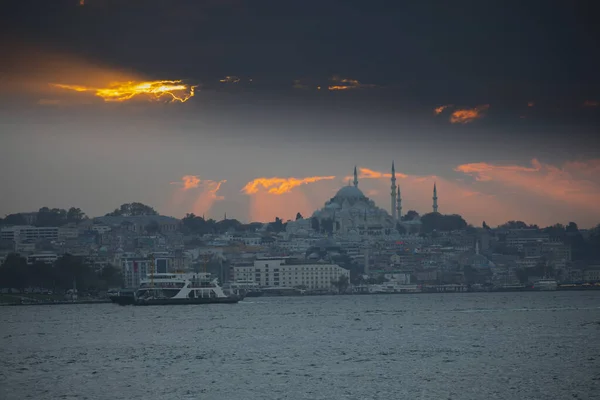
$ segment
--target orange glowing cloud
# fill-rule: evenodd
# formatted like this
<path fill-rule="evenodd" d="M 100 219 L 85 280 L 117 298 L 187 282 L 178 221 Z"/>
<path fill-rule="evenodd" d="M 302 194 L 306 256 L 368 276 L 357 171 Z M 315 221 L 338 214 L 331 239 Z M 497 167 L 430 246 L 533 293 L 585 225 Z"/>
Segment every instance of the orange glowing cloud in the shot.
<path fill-rule="evenodd" d="M 193 201 L 192 212 L 198 215 L 204 214 L 209 211 L 216 201 L 224 200 L 224 196 L 217 194 L 225 180 L 216 181 L 212 180 L 203 180 L 195 175 L 184 175 L 180 181 L 176 182 L 171 182 L 171 184 L 181 186 L 180 190 L 175 193 L 171 204 L 176 207 L 180 207 L 184 201 L 189 200 L 191 195 Z"/>
<path fill-rule="evenodd" d="M 192 175 L 186 175 L 182 177 L 183 189 L 186 190 L 199 187 L 201 181 L 198 176 Z"/>
<path fill-rule="evenodd" d="M 444 110 L 448 108 L 452 107 L 454 106 L 450 104 L 448 105 L 443 105 L 438 107 L 434 109 L 434 114 L 437 115 L 441 114 Z"/>
<path fill-rule="evenodd" d="M 460 109 L 456 110 L 451 114 L 450 121 L 452 123 L 459 123 L 464 124 L 469 123 L 484 116 L 484 112 L 488 110 L 491 106 L 487 105 L 481 105 L 474 108 L 468 109 Z"/>
<path fill-rule="evenodd" d="M 464 175 L 458 178 L 431 175 L 425 176 L 396 173 L 401 191 L 403 214 L 410 210 L 415 210 L 421 214 L 432 212 L 433 183 L 437 183 L 439 211 L 448 214 L 456 213 L 461 215 L 469 222 L 479 227 L 484 220 L 491 225 L 498 225 L 507 221 L 517 219 L 545 226 L 560 222 L 577 221 L 581 227 L 595 225 L 600 219 L 600 210 L 597 206 L 600 202 L 600 159 L 567 162 L 557 167 L 534 160 L 529 165 L 497 165 L 483 162 L 458 165 L 454 170 Z M 287 190 L 282 178 L 274 178 L 281 180 L 252 181 L 244 188 L 244 192 L 250 192 L 250 219 L 261 221 L 273 221 L 276 216 L 285 220 L 294 218 L 297 211 L 305 217 L 310 217 L 314 211 L 320 209 L 344 184 L 332 179 L 325 180 L 308 188 L 302 187 L 297 190 Z M 366 168 L 359 168 L 359 189 L 380 207 L 390 212 L 390 194 L 389 187 L 391 174 Z M 465 179 L 465 175 L 472 176 L 473 180 Z"/>
<path fill-rule="evenodd" d="M 535 106 L 535 102 L 531 101 L 530 100 L 527 104 L 528 107 L 533 107 Z"/>
<path fill-rule="evenodd" d="M 62 105 L 88 103 L 89 101 L 77 91 L 73 90 L 66 91 L 48 83 L 54 82 L 64 84 L 75 82 L 80 90 L 86 87 L 105 87 L 111 82 L 117 82 L 140 81 L 144 79 L 129 72 L 90 62 L 74 55 L 58 51 L 54 51 L 28 44 L 18 40 L 14 40 L 6 47 L 4 56 L 11 63 L 0 63 L 0 75 L 5 78 L 0 86 L 0 94 L 6 94 L 14 96 L 30 96 L 42 105 L 48 105 L 48 101 Z"/>
<path fill-rule="evenodd" d="M 517 189 L 519 194 L 528 194 L 536 196 L 541 201 L 558 203 L 563 207 L 570 207 L 570 211 L 574 213 L 583 211 L 600 219 L 600 210 L 598 206 L 600 199 L 600 160 L 593 160 L 574 162 L 567 162 L 560 166 L 542 163 L 536 159 L 532 159 L 531 166 L 509 165 L 497 165 L 486 163 L 475 163 L 459 165 L 455 170 L 471 176 L 480 182 L 499 184 L 507 188 Z"/>
<path fill-rule="evenodd" d="M 220 79 L 220 82 L 230 84 L 238 83 L 242 80 L 239 77 L 235 76 L 225 76 L 224 78 Z"/>
<path fill-rule="evenodd" d="M 194 96 L 194 91 L 196 87 L 185 84 L 180 80 L 160 80 L 156 81 L 138 81 L 116 82 L 111 83 L 106 87 L 94 87 L 78 85 L 61 84 L 53 83 L 51 86 L 61 89 L 71 90 L 77 92 L 91 92 L 102 99 L 107 102 L 121 102 L 133 99 L 135 97 L 143 97 L 152 100 L 158 100 L 168 98 L 170 102 L 185 102 Z"/>
<path fill-rule="evenodd" d="M 333 91 L 338 91 L 355 89 L 364 88 L 373 88 L 377 85 L 369 84 L 363 84 L 356 80 L 352 79 L 342 78 L 338 76 L 333 76 L 330 80 L 334 83 L 328 86 L 328 90 Z"/>
<path fill-rule="evenodd" d="M 377 171 L 368 168 L 360 167 L 358 169 L 358 179 L 376 179 L 385 178 L 390 179 L 392 175 L 389 173 Z M 397 172 L 396 173 L 396 178 L 406 178 L 407 175 Z M 344 180 L 352 180 L 354 176 L 347 176 Z"/>
<path fill-rule="evenodd" d="M 589 100 L 585 100 L 583 104 L 584 107 L 596 107 L 600 106 L 600 102 L 596 101 Z"/>
<path fill-rule="evenodd" d="M 299 186 L 324 180 L 333 180 L 336 176 L 312 176 L 314 177 L 298 178 L 291 177 L 289 178 L 281 178 L 277 177 L 267 178 L 265 177 L 257 178 L 249 182 L 243 187 L 242 192 L 249 194 L 254 194 L 259 192 L 260 188 L 267 189 L 268 194 L 282 195 L 280 194 L 288 193 L 294 188 Z"/>

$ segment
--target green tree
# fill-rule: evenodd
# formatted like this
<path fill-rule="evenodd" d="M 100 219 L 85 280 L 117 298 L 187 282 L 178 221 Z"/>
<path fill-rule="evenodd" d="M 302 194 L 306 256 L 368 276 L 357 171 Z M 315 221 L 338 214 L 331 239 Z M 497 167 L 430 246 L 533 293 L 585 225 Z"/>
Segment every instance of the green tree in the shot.
<path fill-rule="evenodd" d="M 106 216 L 139 216 L 148 215 L 153 216 L 159 214 L 153 208 L 142 203 L 135 202 L 123 204 L 118 208 L 111 213 L 106 214 Z"/>
<path fill-rule="evenodd" d="M 0 268 L 0 287 L 7 288 L 12 288 L 19 289 L 22 293 L 28 285 L 29 272 L 26 259 L 15 253 L 12 253 L 8 255 Z"/>
<path fill-rule="evenodd" d="M 423 233 L 430 233 L 433 231 L 454 231 L 463 230 L 467 228 L 467 224 L 465 220 L 459 215 L 455 214 L 449 215 L 445 215 L 438 213 L 429 213 L 421 216 L 421 222 L 422 224 L 421 229 Z"/>
<path fill-rule="evenodd" d="M 35 225 L 39 227 L 56 227 L 64 225 L 67 223 L 67 211 L 63 209 L 56 208 L 50 209 L 47 207 L 43 207 L 38 210 L 36 221 Z"/>
<path fill-rule="evenodd" d="M 413 210 L 409 210 L 401 219 L 403 221 L 411 221 L 416 219 L 419 218 L 419 213 Z"/>
<path fill-rule="evenodd" d="M 79 208 L 72 207 L 67 211 L 66 216 L 66 218 L 67 222 L 72 223 L 78 224 L 86 218 L 86 216 L 84 212 Z"/>
<path fill-rule="evenodd" d="M 77 257 L 70 254 L 65 254 L 55 262 L 55 281 L 58 288 L 65 290 L 70 289 L 76 284 L 78 290 L 86 290 L 98 287 L 99 280 L 98 276 L 92 270 L 89 265 L 86 264 L 81 257 Z"/>
<path fill-rule="evenodd" d="M 14 214 L 10 214 L 5 217 L 2 223 L 5 225 L 27 225 L 27 222 L 25 218 L 22 214 L 18 213 Z"/>
<path fill-rule="evenodd" d="M 221 233 L 232 232 L 236 232 L 240 230 L 243 224 L 236 219 L 225 219 L 220 221 L 216 222 L 214 227 L 216 231 L 216 232 Z"/>
<path fill-rule="evenodd" d="M 104 288 L 109 288 L 122 287 L 124 282 L 120 267 L 119 268 L 109 264 L 103 268 L 99 273 L 99 277 L 101 281 Z"/>
<path fill-rule="evenodd" d="M 337 289 L 338 293 L 344 293 L 347 289 L 349 285 L 349 280 L 347 275 L 340 275 L 338 279 L 332 281 L 332 285 Z"/>
<path fill-rule="evenodd" d="M 284 231 L 286 226 L 280 218 L 276 217 L 275 221 L 270 223 L 269 224 L 267 228 L 268 232 L 275 232 L 275 233 Z"/>

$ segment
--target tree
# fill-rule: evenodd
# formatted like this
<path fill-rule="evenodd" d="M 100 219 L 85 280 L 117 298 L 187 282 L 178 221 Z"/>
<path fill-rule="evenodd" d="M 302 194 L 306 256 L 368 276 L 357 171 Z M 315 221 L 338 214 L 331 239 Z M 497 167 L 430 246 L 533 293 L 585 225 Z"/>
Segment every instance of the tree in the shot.
<path fill-rule="evenodd" d="M 337 288 L 339 294 L 340 293 L 344 293 L 347 289 L 349 285 L 349 280 L 347 275 L 340 275 L 338 279 L 332 281 L 332 285 Z"/>
<path fill-rule="evenodd" d="M 413 210 L 409 210 L 401 219 L 403 221 L 411 221 L 415 219 L 419 218 L 419 213 Z"/>
<path fill-rule="evenodd" d="M 490 230 L 491 228 L 489 227 L 485 221 L 483 221 L 482 226 L 483 229 Z"/>
<path fill-rule="evenodd" d="M 275 233 L 284 231 L 286 226 L 280 218 L 276 217 L 275 221 L 268 224 L 267 230 L 270 232 L 275 232 Z"/>
<path fill-rule="evenodd" d="M 219 233 L 234 232 L 239 231 L 242 225 L 237 219 L 225 219 L 223 220 L 215 223 L 215 230 Z"/>
<path fill-rule="evenodd" d="M 86 217 L 85 213 L 79 208 L 72 207 L 67 211 L 66 216 L 67 223 L 68 222 L 77 224 L 84 220 Z"/>
<path fill-rule="evenodd" d="M 557 224 L 547 227 L 543 229 L 543 232 L 547 234 L 551 237 L 554 238 L 563 239 L 566 233 L 565 234 L 565 229 L 564 225 L 560 224 L 557 223 Z"/>
<path fill-rule="evenodd" d="M 316 217 L 312 217 L 311 220 L 311 227 L 314 231 L 319 232 L 320 232 L 320 223 L 318 218 Z"/>
<path fill-rule="evenodd" d="M 102 282 L 102 285 L 106 288 L 119 287 L 123 286 L 124 280 L 123 282 L 123 277 L 120 269 L 110 264 L 101 269 L 99 276 Z"/>
<path fill-rule="evenodd" d="M 445 215 L 438 213 L 429 213 L 422 216 L 421 219 L 422 226 L 421 228 L 423 233 L 430 233 L 434 231 L 450 231 L 463 230 L 467 228 L 467 224 L 465 220 L 459 215 L 455 214 L 451 215 Z"/>
<path fill-rule="evenodd" d="M 519 229 L 536 229 L 540 228 L 537 225 L 533 224 L 534 225 L 529 225 L 522 221 L 518 221 L 510 220 L 512 221 L 508 221 L 504 224 L 497 227 L 503 229 L 512 229 L 510 230 Z"/>
<path fill-rule="evenodd" d="M 11 253 L 6 258 L 0 269 L 0 287 L 7 288 L 12 288 L 19 289 L 22 294 L 28 285 L 28 268 L 26 259 L 15 253 Z"/>
<path fill-rule="evenodd" d="M 5 225 L 27 225 L 27 222 L 25 218 L 22 214 L 18 213 L 14 214 L 10 214 L 6 216 L 3 221 L 4 226 Z"/>
<path fill-rule="evenodd" d="M 405 227 L 399 222 L 397 222 L 396 225 L 396 229 L 400 235 L 404 235 L 407 234 L 407 231 Z"/>
<path fill-rule="evenodd" d="M 573 222 L 569 222 L 566 228 L 565 227 L 565 232 L 568 234 L 578 234 L 579 232 L 578 226 L 577 224 Z"/>
<path fill-rule="evenodd" d="M 295 220 L 299 220 L 304 218 L 303 217 L 301 213 L 299 211 L 296 215 L 296 216 Z"/>
<path fill-rule="evenodd" d="M 106 216 L 129 216 L 158 215 L 158 213 L 151 207 L 138 202 L 134 202 L 130 203 L 123 204 L 118 208 L 111 213 L 106 214 Z"/>
<path fill-rule="evenodd" d="M 35 225 L 39 227 L 55 227 L 64 225 L 67 221 L 67 210 L 55 208 L 51 209 L 47 207 L 43 207 L 38 210 L 36 221 Z"/>
<path fill-rule="evenodd" d="M 217 231 L 216 223 L 213 219 L 206 220 L 191 213 L 186 215 L 182 220 L 181 230 L 186 234 L 198 234 L 200 235 L 213 233 Z"/>
<path fill-rule="evenodd" d="M 54 266 L 55 272 L 56 286 L 64 290 L 71 289 L 75 283 L 78 290 L 85 290 L 98 287 L 98 277 L 84 261 L 82 258 L 74 256 L 70 254 L 65 254 L 56 261 Z"/>

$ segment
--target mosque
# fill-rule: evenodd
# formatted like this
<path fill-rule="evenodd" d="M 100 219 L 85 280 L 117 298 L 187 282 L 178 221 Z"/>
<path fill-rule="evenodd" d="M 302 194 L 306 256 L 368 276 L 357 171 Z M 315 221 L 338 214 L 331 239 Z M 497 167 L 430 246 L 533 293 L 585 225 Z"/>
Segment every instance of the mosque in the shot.
<path fill-rule="evenodd" d="M 411 221 L 401 221 L 402 211 L 402 204 L 400 187 L 396 185 L 396 179 L 394 163 L 392 163 L 391 174 L 391 202 L 390 213 L 384 209 L 377 207 L 374 202 L 364 195 L 358 187 L 358 176 L 356 166 L 354 170 L 354 181 L 341 188 L 332 199 L 326 202 L 323 208 L 314 212 L 311 218 L 288 222 L 286 230 L 288 233 L 301 235 L 306 234 L 313 228 L 313 219 L 318 219 L 320 226 L 325 221 L 333 221 L 333 233 L 340 235 L 389 235 L 398 234 L 397 227 L 398 222 L 409 232 L 419 230 L 421 222 L 418 218 Z M 434 182 L 433 193 L 433 212 L 438 212 L 437 195 L 437 189 Z"/>

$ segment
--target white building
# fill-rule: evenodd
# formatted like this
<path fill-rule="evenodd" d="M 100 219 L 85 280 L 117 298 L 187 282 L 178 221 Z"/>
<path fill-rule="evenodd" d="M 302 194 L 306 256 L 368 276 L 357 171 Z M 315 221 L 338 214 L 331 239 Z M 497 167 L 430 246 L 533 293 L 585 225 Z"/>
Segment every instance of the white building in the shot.
<path fill-rule="evenodd" d="M 59 258 L 57 254 L 52 252 L 43 252 L 39 253 L 33 254 L 27 256 L 27 263 L 29 264 L 33 264 L 36 262 L 40 262 L 46 264 L 52 264 Z"/>
<path fill-rule="evenodd" d="M 125 287 L 133 288 L 137 288 L 140 284 L 141 280 L 145 279 L 150 271 L 150 267 L 151 261 L 146 257 L 138 257 L 126 257 L 121 259 L 121 264 L 122 272 L 124 280 Z"/>
<path fill-rule="evenodd" d="M 346 276 L 349 281 L 350 275 L 349 271 L 335 264 L 316 263 L 308 264 L 300 262 L 296 259 L 284 257 L 276 258 L 269 257 L 256 259 L 253 266 L 246 266 L 234 267 L 234 280 L 239 281 L 244 281 L 253 280 L 262 287 L 295 287 L 302 286 L 308 289 L 328 289 L 332 287 L 332 281 L 337 281 L 342 276 Z"/>
<path fill-rule="evenodd" d="M 75 225 L 66 225 L 61 227 L 60 227 L 58 231 L 58 238 L 61 240 L 74 239 L 78 238 L 79 234 L 79 230 L 77 226 Z"/>
<path fill-rule="evenodd" d="M 2 228 L 0 232 L 0 238 L 3 240 L 11 240 L 17 242 L 25 241 L 50 240 L 56 240 L 59 236 L 59 227 L 37 227 L 25 225 L 20 226 L 15 226 Z"/>
<path fill-rule="evenodd" d="M 100 234 L 103 234 L 111 231 L 112 229 L 110 226 L 98 224 L 95 224 L 91 226 L 90 230 L 91 230 Z"/>

